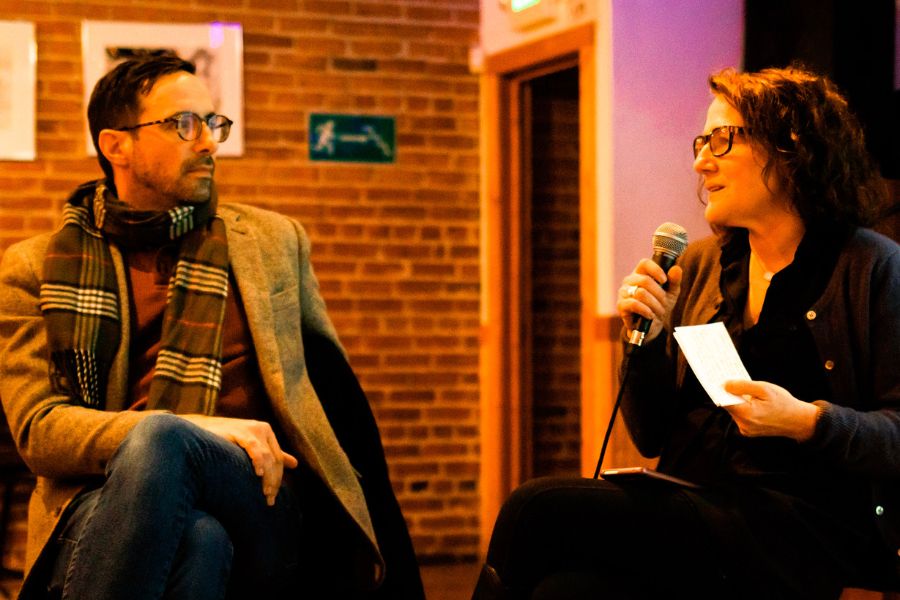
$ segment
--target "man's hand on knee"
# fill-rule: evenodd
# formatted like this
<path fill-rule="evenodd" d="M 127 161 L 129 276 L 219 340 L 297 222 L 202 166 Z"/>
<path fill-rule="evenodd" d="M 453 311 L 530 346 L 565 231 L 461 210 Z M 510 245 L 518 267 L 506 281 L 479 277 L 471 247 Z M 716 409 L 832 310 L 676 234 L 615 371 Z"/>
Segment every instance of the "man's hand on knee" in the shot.
<path fill-rule="evenodd" d="M 262 491 L 266 498 L 268 505 L 273 506 L 281 484 L 284 468 L 295 468 L 298 463 L 296 458 L 282 450 L 269 423 L 261 421 L 202 415 L 178 415 L 207 431 L 232 442 L 244 449 L 251 461 L 256 473 L 262 480 Z"/>

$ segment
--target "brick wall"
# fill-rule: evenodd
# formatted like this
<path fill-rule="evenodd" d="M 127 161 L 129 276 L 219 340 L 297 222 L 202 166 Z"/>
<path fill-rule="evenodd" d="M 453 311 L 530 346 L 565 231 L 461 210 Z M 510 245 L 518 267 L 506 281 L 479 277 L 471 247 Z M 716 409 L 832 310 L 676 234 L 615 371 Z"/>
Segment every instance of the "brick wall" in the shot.
<path fill-rule="evenodd" d="M 0 19 L 35 21 L 38 47 L 37 161 L 0 163 L 0 251 L 14 241 L 54 228 L 67 191 L 80 182 L 100 175 L 95 159 L 84 155 L 80 30 L 81 19 L 196 23 L 217 20 L 242 23 L 244 31 L 245 156 L 219 159 L 220 195 L 223 201 L 242 201 L 300 218 L 313 241 L 313 259 L 330 311 L 380 424 L 394 484 L 422 561 L 471 557 L 477 552 L 478 395 L 477 362 L 479 237 L 477 78 L 467 71 L 468 48 L 478 41 L 478 0 L 0 0 Z M 307 159 L 306 126 L 309 111 L 396 115 L 398 156 L 394 165 L 312 163 Z"/>

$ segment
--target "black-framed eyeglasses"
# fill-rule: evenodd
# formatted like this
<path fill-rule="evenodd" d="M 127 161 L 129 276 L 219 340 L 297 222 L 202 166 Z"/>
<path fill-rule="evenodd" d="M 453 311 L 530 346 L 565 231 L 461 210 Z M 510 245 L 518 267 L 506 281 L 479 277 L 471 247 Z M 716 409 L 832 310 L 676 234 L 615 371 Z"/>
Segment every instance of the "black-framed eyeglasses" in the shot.
<path fill-rule="evenodd" d="M 714 157 L 721 157 L 728 153 L 732 148 L 735 133 L 743 134 L 748 131 L 743 126 L 728 125 L 717 127 L 712 129 L 709 134 L 703 135 L 699 135 L 693 139 L 693 154 L 696 159 L 703 147 L 708 144 L 711 152 Z"/>
<path fill-rule="evenodd" d="M 233 121 L 223 115 L 213 114 L 204 117 L 192 112 L 182 112 L 164 119 L 118 128 L 117 131 L 130 131 L 149 126 L 174 122 L 175 130 L 181 139 L 185 141 L 195 141 L 200 137 L 202 130 L 202 123 L 206 123 L 210 130 L 212 138 L 216 143 L 221 143 L 227 140 Z"/>

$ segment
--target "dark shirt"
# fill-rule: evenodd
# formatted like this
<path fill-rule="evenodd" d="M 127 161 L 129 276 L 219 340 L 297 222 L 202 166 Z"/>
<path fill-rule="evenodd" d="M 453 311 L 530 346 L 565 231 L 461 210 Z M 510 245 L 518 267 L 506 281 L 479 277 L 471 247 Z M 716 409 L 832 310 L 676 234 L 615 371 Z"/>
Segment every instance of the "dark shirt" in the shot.
<path fill-rule="evenodd" d="M 752 379 L 776 384 L 786 389 L 795 397 L 804 401 L 833 400 L 812 335 L 804 323 L 807 311 L 822 294 L 834 269 L 844 238 L 840 231 L 810 231 L 803 239 L 791 264 L 772 278 L 757 324 L 745 329 L 744 314 L 748 290 L 749 246 L 745 235 L 737 235 L 726 244 L 721 256 L 722 275 L 719 283 L 723 301 L 712 320 L 724 322 Z M 796 441 L 781 437 L 746 437 L 741 435 L 728 412 L 714 405 L 690 370 L 677 399 L 684 417 L 677 421 L 660 459 L 659 469 L 705 484 L 744 481 L 799 497 L 834 514 L 864 514 L 861 503 L 869 501 L 868 489 L 861 478 L 827 470 L 822 461 Z"/>

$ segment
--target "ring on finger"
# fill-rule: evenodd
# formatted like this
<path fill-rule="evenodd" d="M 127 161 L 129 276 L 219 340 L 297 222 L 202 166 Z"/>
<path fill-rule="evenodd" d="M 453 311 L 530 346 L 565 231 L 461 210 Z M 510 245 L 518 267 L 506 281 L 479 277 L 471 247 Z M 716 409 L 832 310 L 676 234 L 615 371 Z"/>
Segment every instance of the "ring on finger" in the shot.
<path fill-rule="evenodd" d="M 638 285 L 629 285 L 626 292 L 626 297 L 630 298 L 634 298 L 636 294 L 639 287 Z"/>

